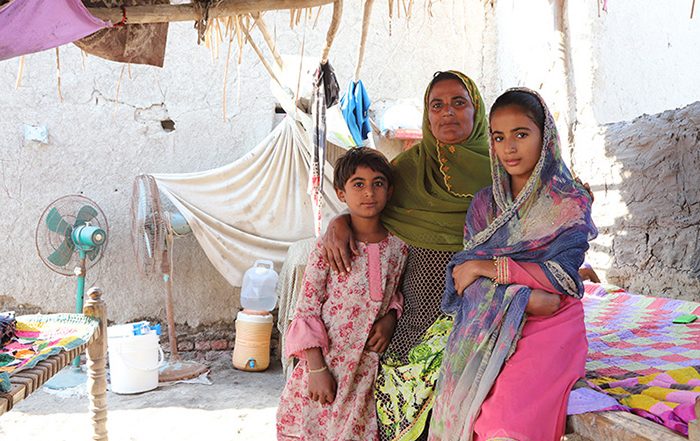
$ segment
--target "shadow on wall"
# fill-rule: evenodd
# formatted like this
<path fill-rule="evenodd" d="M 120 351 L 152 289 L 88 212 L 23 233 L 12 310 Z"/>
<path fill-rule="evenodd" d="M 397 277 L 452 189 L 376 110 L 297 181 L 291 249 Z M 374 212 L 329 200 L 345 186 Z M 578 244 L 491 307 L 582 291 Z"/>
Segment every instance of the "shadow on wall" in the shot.
<path fill-rule="evenodd" d="M 620 202 L 626 204 L 627 214 L 616 217 L 612 225 L 602 227 L 600 232 L 613 238 L 607 251 L 603 245 L 593 244 L 592 249 L 607 252 L 611 259 L 607 277 L 609 281 L 636 293 L 696 301 L 700 301 L 700 101 L 680 109 L 670 110 L 654 115 L 644 115 L 632 121 L 611 124 L 604 127 L 605 154 L 616 162 L 620 172 L 618 183 L 598 189 L 607 193 L 617 192 Z"/>

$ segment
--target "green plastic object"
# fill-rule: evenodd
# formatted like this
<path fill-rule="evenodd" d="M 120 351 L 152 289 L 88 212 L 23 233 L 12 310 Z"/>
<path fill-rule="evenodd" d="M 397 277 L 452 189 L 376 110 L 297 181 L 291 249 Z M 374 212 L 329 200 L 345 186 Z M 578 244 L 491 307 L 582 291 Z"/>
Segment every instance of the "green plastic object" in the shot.
<path fill-rule="evenodd" d="M 672 322 L 676 324 L 688 324 L 693 322 L 697 320 L 698 316 L 694 314 L 683 314 L 674 318 Z"/>

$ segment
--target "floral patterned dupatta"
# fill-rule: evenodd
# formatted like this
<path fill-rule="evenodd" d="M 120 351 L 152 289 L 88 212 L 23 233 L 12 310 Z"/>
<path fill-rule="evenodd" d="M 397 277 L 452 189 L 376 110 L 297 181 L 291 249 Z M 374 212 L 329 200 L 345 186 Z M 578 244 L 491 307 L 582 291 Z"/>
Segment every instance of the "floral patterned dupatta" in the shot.
<path fill-rule="evenodd" d="M 589 242 L 598 234 L 590 215 L 591 199 L 586 190 L 574 179 L 561 157 L 558 134 L 553 118 L 540 96 L 534 91 L 520 88 L 510 90 L 519 90 L 536 96 L 542 105 L 545 115 L 542 152 L 531 176 L 523 189 L 513 201 L 509 176 L 499 162 L 491 145 L 490 151 L 493 185 L 477 194 L 468 211 L 465 228 L 464 251 L 457 253 L 447 268 L 445 292 L 442 305 L 444 311 L 455 316 L 454 326 L 446 347 L 435 399 L 430 431 L 430 440 L 471 440 L 474 422 L 505 361 L 514 350 L 525 319 L 525 312 L 531 289 L 522 285 L 497 285 L 487 278 L 480 278 L 465 289 L 462 296 L 457 296 L 452 276 L 453 267 L 469 260 L 480 260 L 503 256 L 519 261 L 538 263 L 550 282 L 559 292 L 579 298 L 584 290 L 577 274 Z"/>

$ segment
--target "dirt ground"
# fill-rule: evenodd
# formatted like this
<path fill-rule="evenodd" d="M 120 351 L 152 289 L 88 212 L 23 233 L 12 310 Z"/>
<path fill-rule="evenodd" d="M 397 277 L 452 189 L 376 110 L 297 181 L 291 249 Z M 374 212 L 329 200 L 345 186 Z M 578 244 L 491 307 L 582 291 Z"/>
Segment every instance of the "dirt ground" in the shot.
<path fill-rule="evenodd" d="M 160 387 L 152 391 L 131 395 L 120 395 L 108 391 L 108 430 L 110 440 L 121 441 L 191 441 L 202 439 L 221 441 L 263 441 L 275 439 L 275 415 L 278 399 L 284 385 L 283 373 L 279 362 L 274 363 L 267 371 L 259 373 L 242 372 L 232 368 L 230 353 L 211 362 L 210 384 L 177 384 Z M 91 423 L 88 413 L 88 395 L 84 387 L 50 392 L 44 386 L 0 418 L 0 440 L 33 440 L 71 441 L 91 439 Z"/>
<path fill-rule="evenodd" d="M 108 392 L 108 429 L 110 441 L 191 441 L 203 439 L 221 441 L 275 441 L 275 412 L 284 381 L 281 366 L 277 360 L 266 372 L 252 373 L 239 371 L 233 368 L 229 353 L 211 361 L 210 384 L 178 384 L 162 386 L 152 391 L 131 395 L 122 395 Z M 91 440 L 91 423 L 88 413 L 88 395 L 84 386 L 60 391 L 51 391 L 44 387 L 16 405 L 13 410 L 0 417 L 0 440 L 59 441 Z M 565 441 L 585 441 L 581 438 L 567 436 Z"/>

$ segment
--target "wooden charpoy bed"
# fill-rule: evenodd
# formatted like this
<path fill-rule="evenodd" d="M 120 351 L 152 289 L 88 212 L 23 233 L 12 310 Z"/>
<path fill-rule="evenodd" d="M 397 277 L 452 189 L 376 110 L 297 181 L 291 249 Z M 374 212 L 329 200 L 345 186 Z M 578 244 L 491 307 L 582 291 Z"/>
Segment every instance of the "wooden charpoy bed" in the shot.
<path fill-rule="evenodd" d="M 567 433 L 574 433 L 592 441 L 700 441 L 700 421 L 697 419 L 689 424 L 689 433 L 687 438 L 669 429 L 651 421 L 631 413 L 620 411 L 610 412 L 593 412 L 569 416 L 567 422 Z M 695 403 L 695 414 L 700 416 L 700 400 Z"/>
<path fill-rule="evenodd" d="M 89 341 L 69 351 L 65 351 L 51 356 L 32 367 L 10 374 L 11 391 L 4 393 L 0 393 L 0 415 L 12 409 L 13 405 L 25 399 L 71 362 L 75 357 L 85 352 L 87 356 L 87 368 L 88 372 L 87 387 L 90 402 L 89 407 L 93 429 L 93 440 L 105 441 L 108 439 L 106 426 L 107 410 L 106 392 L 107 388 L 106 373 L 106 364 L 107 342 L 106 337 L 107 317 L 106 306 L 101 297 L 103 292 L 98 288 L 93 288 L 88 291 L 86 303 L 83 309 L 83 315 L 99 320 L 99 324 Z"/>

